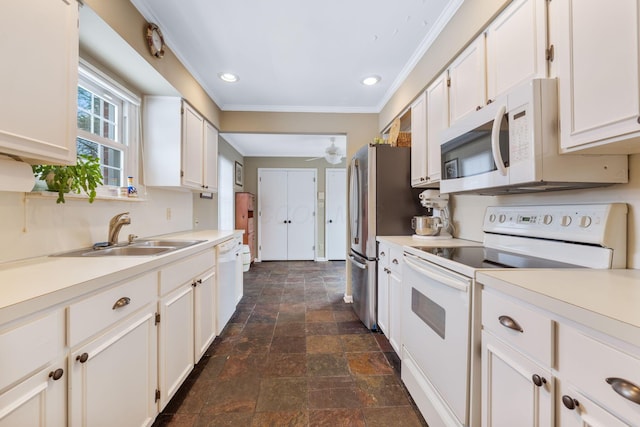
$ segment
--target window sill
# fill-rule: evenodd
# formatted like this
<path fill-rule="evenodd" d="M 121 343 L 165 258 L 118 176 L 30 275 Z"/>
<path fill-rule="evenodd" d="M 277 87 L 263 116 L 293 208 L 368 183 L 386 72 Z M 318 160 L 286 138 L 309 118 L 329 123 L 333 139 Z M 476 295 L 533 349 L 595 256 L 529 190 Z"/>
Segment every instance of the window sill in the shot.
<path fill-rule="evenodd" d="M 145 202 L 146 199 L 138 197 L 125 197 L 113 196 L 102 194 L 98 194 L 94 200 L 110 201 L 125 202 Z M 50 191 L 32 191 L 25 194 L 27 198 L 34 198 L 57 199 L 59 193 Z M 88 200 L 88 196 L 84 194 L 68 193 L 64 194 L 65 201 L 70 201 L 77 200 L 86 202 Z"/>

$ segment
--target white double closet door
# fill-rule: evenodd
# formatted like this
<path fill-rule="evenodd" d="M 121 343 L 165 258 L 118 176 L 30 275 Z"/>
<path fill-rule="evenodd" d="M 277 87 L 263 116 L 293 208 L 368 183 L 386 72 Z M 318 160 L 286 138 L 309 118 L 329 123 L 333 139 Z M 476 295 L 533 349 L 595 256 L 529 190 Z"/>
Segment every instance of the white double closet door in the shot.
<path fill-rule="evenodd" d="M 315 260 L 316 232 L 316 217 L 317 169 L 269 169 L 259 168 L 258 173 L 258 243 L 259 247 L 258 254 L 259 259 L 263 261 L 274 260 Z"/>

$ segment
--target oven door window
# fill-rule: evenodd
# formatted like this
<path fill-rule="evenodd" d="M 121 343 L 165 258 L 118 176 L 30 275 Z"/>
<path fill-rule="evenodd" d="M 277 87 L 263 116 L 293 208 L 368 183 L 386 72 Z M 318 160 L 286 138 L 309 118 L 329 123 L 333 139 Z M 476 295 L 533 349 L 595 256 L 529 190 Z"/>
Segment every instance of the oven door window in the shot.
<path fill-rule="evenodd" d="M 411 301 L 411 310 L 427 325 L 437 334 L 443 339 L 445 339 L 446 325 L 446 313 L 445 309 L 434 301 L 424 295 L 414 288 L 412 288 Z"/>
<path fill-rule="evenodd" d="M 441 154 L 443 179 L 452 179 L 478 175 L 497 170 L 492 154 L 491 137 L 493 120 L 446 143 L 441 146 Z M 506 114 L 502 121 L 499 135 L 499 144 L 501 156 L 505 167 L 509 167 L 509 131 L 508 118 Z"/>

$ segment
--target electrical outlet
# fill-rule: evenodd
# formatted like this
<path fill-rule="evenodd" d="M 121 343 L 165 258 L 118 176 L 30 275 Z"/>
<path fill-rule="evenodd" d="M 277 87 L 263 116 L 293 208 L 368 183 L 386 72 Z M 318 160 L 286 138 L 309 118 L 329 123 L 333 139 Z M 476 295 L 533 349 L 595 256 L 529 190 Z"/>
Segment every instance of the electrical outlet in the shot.
<path fill-rule="evenodd" d="M 171 220 L 172 216 L 171 208 L 167 208 L 166 211 L 166 218 L 167 220 Z"/>

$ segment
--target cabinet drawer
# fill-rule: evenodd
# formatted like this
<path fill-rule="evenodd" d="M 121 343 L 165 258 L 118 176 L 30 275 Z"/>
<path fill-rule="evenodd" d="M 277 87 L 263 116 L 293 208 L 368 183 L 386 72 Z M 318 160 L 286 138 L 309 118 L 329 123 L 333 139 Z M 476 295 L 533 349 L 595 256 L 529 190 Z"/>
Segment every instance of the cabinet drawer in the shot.
<path fill-rule="evenodd" d="M 632 356 L 595 339 L 571 327 L 560 324 L 558 330 L 558 369 L 561 373 L 562 379 L 571 382 L 576 388 L 593 400 L 601 403 L 603 407 L 629 421 L 637 422 L 640 418 L 640 403 L 635 403 L 618 394 L 606 380 L 610 378 L 618 378 L 636 386 L 640 388 L 640 359 Z M 630 385 L 632 394 L 635 390 L 636 396 L 640 395 L 638 389 Z"/>
<path fill-rule="evenodd" d="M 213 250 L 207 250 L 183 260 L 174 263 L 161 270 L 160 275 L 160 294 L 163 295 L 190 280 L 213 266 L 215 258 Z"/>
<path fill-rule="evenodd" d="M 533 310 L 515 301 L 485 290 L 482 294 L 482 322 L 483 328 L 490 331 L 511 345 L 532 357 L 546 367 L 553 367 L 553 332 L 554 322 L 542 313 Z"/>
<path fill-rule="evenodd" d="M 156 299 L 157 293 L 157 272 L 151 272 L 71 305 L 69 309 L 69 346 L 72 347 L 133 313 Z"/>
<path fill-rule="evenodd" d="M 0 347 L 2 351 L 0 355 L 0 391 L 15 382 L 49 363 L 60 355 L 64 348 L 64 310 L 59 310 L 34 317 L 24 323 L 0 330 Z"/>

